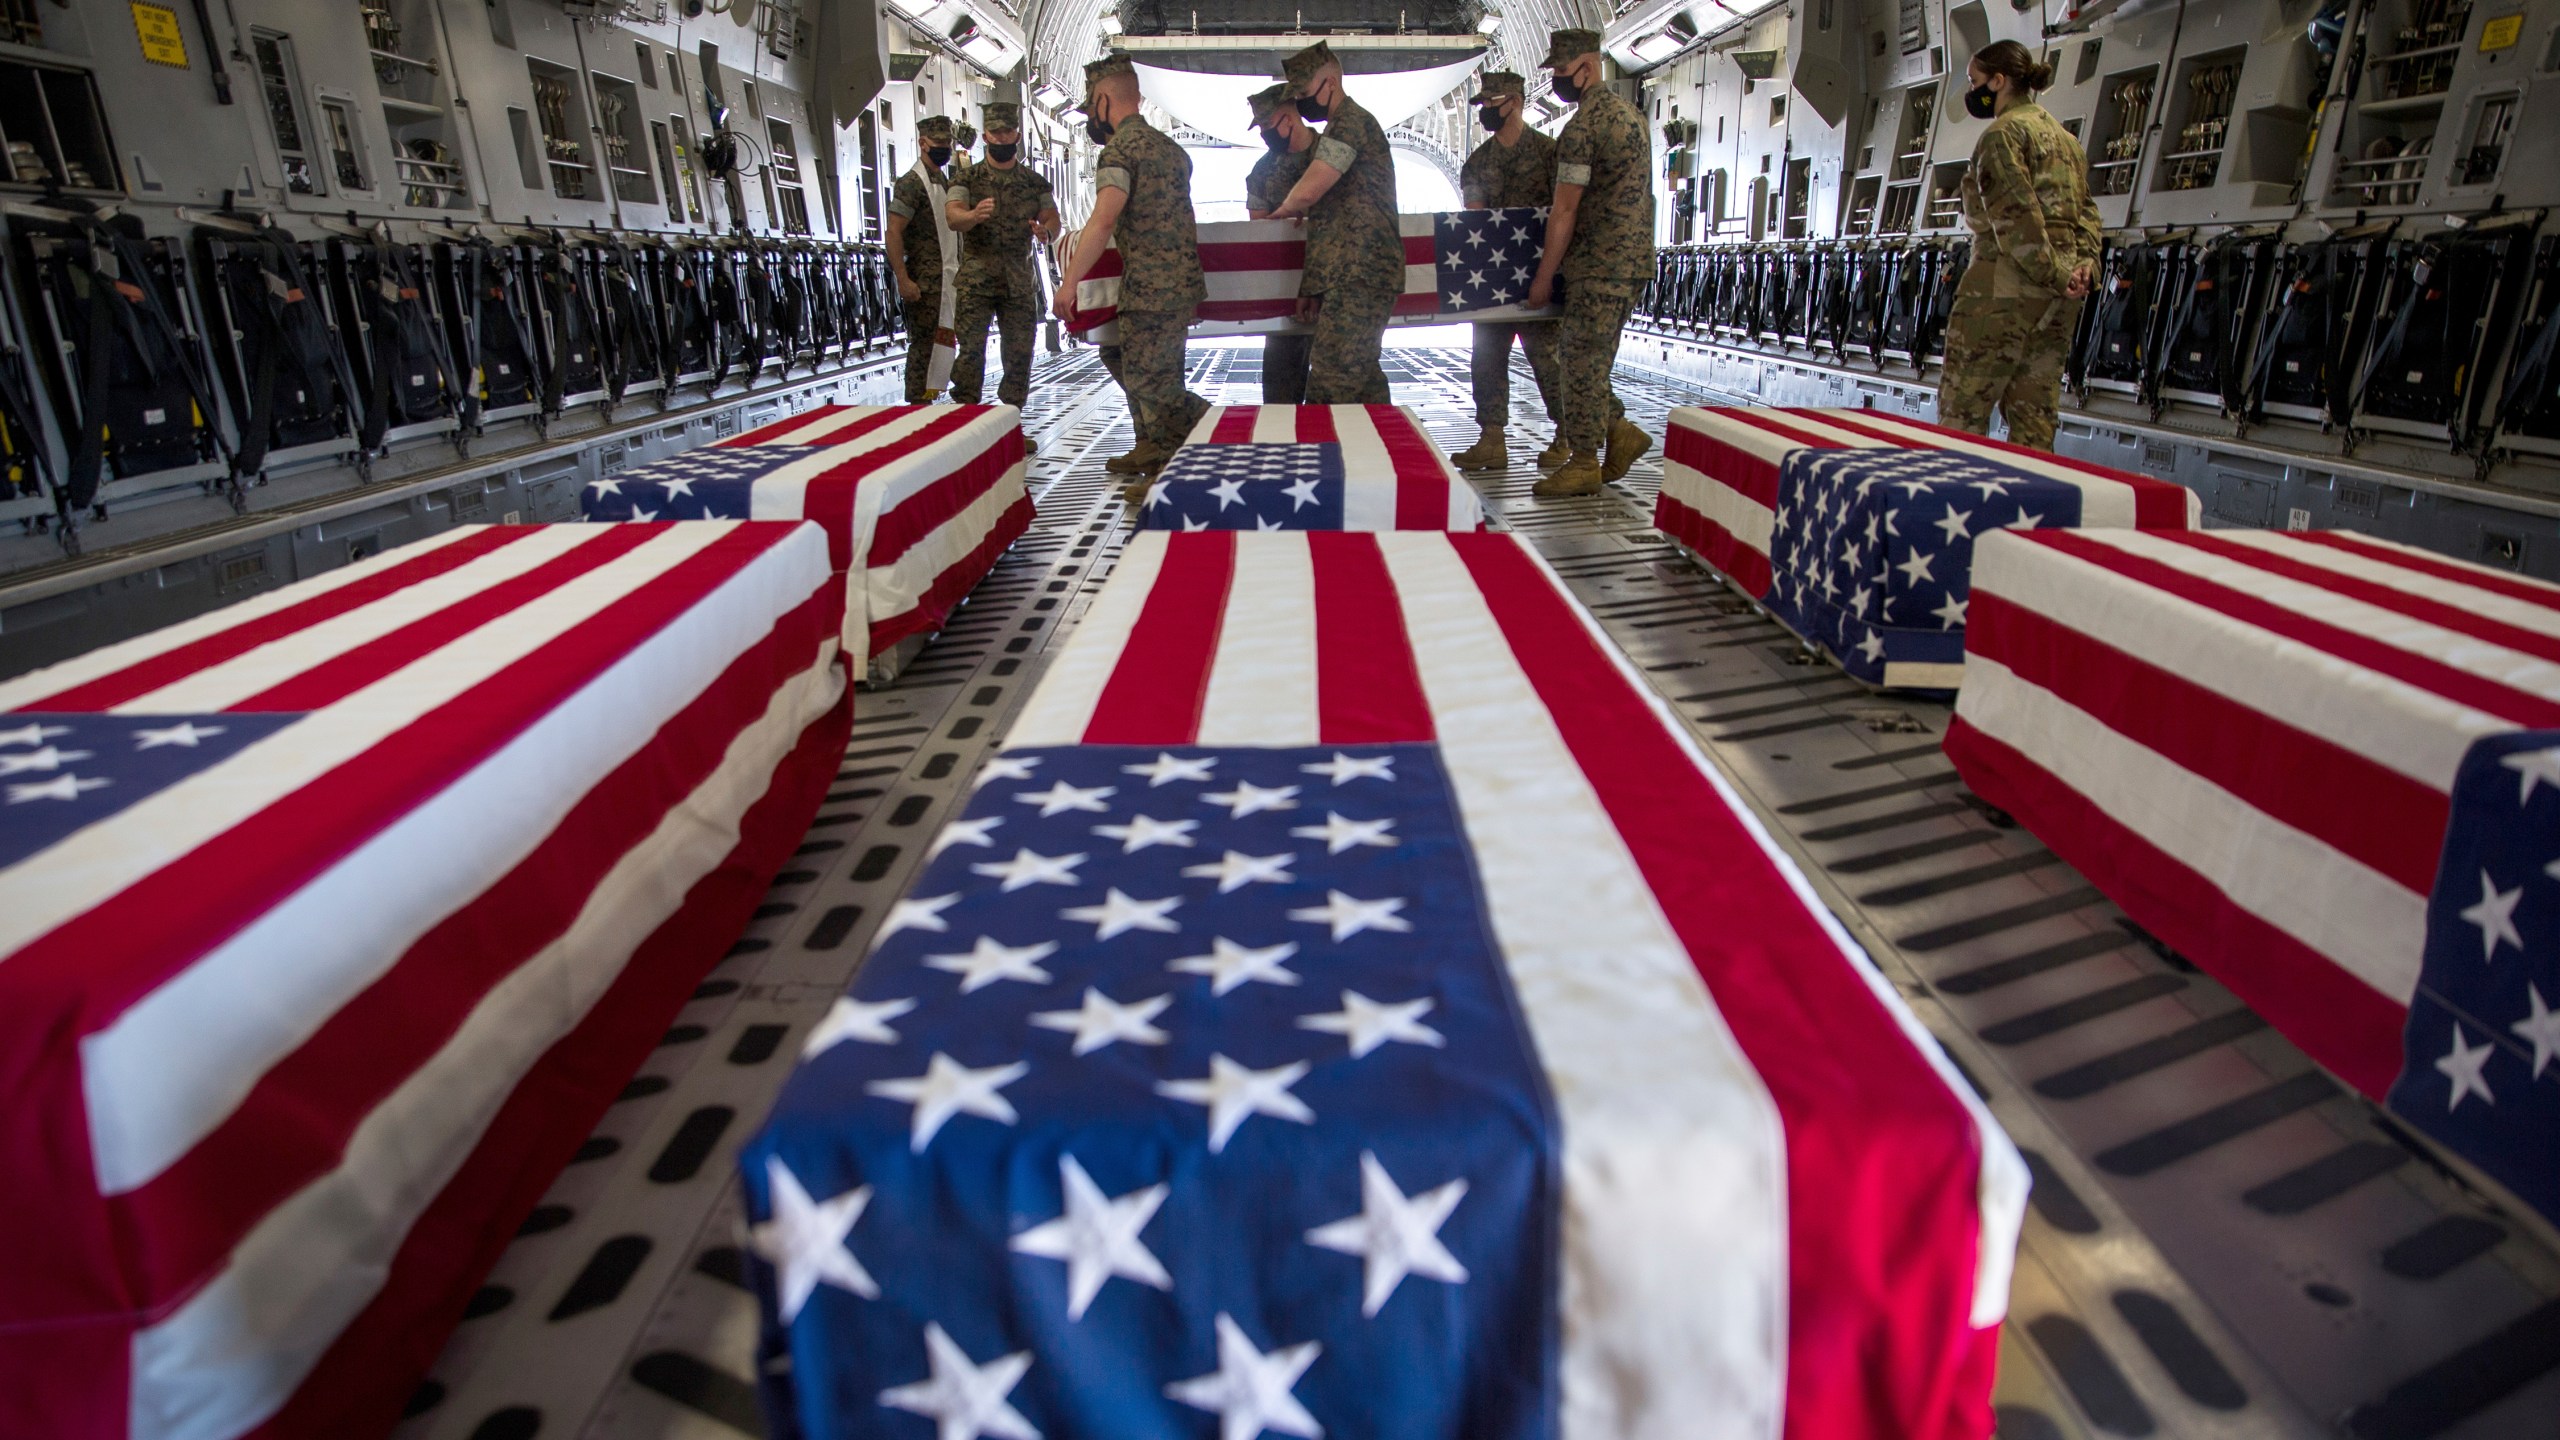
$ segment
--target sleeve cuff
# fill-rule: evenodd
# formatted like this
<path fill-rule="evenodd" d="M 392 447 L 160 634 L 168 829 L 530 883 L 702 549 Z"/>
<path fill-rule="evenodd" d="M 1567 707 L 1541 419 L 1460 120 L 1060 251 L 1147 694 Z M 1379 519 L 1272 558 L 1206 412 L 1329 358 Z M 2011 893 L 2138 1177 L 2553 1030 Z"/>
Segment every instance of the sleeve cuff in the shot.
<path fill-rule="evenodd" d="M 914 210 L 902 200 L 893 199 L 888 208 L 891 214 L 903 218 L 912 220 L 914 216 Z"/>
<path fill-rule="evenodd" d="M 1127 169 L 1118 165 L 1097 170 L 1095 180 L 1096 189 L 1119 188 L 1125 193 L 1133 192 L 1132 181 Z"/>
<path fill-rule="evenodd" d="M 1358 159 L 1358 152 L 1347 143 L 1339 139 L 1329 137 L 1319 140 L 1314 150 L 1313 159 L 1325 163 L 1339 172 L 1347 172 Z"/>
<path fill-rule="evenodd" d="M 966 208 L 972 203 L 969 190 L 962 186 L 952 186 L 946 190 L 945 199 L 946 203 L 957 203 Z"/>
<path fill-rule="evenodd" d="M 1590 183 L 1592 176 L 1591 166 L 1587 164 L 1567 164 L 1559 163 L 1556 172 L 1556 180 L 1559 185 L 1571 185 L 1579 187 L 1587 187 Z"/>

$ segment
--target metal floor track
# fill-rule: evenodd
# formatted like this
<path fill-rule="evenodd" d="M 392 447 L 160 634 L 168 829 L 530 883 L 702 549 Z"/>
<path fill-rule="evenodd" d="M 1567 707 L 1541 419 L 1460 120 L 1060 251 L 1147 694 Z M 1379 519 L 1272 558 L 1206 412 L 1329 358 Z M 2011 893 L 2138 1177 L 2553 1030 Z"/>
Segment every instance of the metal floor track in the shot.
<path fill-rule="evenodd" d="M 1928 1025 L 2026 1153 L 2036 1181 L 2002 1351 L 1997 1413 L 2002 1440 L 2151 1436 L 2543 1440 L 2560 1434 L 2560 1257 L 2398 1142 L 2379 1113 L 2320 1072 L 2219 985 L 2153 945 L 2068 866 L 1962 789 L 1938 748 L 1946 706 L 1874 696 L 1825 665 L 1648 526 L 1659 458 L 1648 456 L 1620 488 L 1585 501 L 1533 502 L 1527 467 L 1478 480 L 1493 516 L 1535 543 L 1677 711 Z M 1089 351 L 1043 361 L 1033 419 L 1038 523 L 892 686 L 863 692 L 841 775 L 792 867 L 499 1264 L 411 1409 L 401 1440 L 734 1440 L 763 1433 L 751 1384 L 756 1314 L 741 1278 L 734 1156 L 788 1074 L 801 1037 L 848 980 L 874 928 L 1127 538 L 1103 459 L 1130 443 L 1123 404 Z M 1466 350 L 1399 346 L 1387 354 L 1396 390 L 1452 452 L 1474 439 Z M 1195 345 L 1193 387 L 1212 400 L 1258 400 L 1258 347 Z M 1651 434 L 1688 394 L 1664 378 L 1622 367 L 1619 393 Z M 1532 453 L 1548 436 L 1526 368 L 1514 364 L 1514 454 Z"/>

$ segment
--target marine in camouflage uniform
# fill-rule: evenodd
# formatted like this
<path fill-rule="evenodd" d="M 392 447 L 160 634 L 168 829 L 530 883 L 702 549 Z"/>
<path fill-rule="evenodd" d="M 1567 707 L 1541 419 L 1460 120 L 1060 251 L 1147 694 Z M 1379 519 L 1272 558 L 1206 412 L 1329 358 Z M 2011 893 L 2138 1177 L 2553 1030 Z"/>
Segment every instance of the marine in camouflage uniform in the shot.
<path fill-rule="evenodd" d="M 917 299 L 900 298 L 907 337 L 905 392 L 907 404 L 924 404 L 932 398 L 928 383 L 933 345 L 940 318 L 942 267 L 940 236 L 934 217 L 944 199 L 941 185 L 929 186 L 913 168 L 896 180 L 889 207 L 899 248 L 893 252 L 902 260 L 906 278 L 921 291 Z M 920 153 L 952 143 L 952 124 L 946 116 L 932 116 L 919 121 L 916 133 Z"/>
<path fill-rule="evenodd" d="M 1471 210 L 1547 206 L 1552 198 L 1555 180 L 1554 140 L 1524 123 L 1525 83 L 1519 73 L 1504 71 L 1486 74 L 1473 100 L 1496 131 L 1469 155 L 1461 170 L 1460 187 L 1464 205 Z M 1510 412 L 1510 355 L 1515 339 L 1526 352 L 1549 421 L 1561 424 L 1557 387 L 1556 333 L 1553 324 L 1477 323 L 1472 326 L 1472 382 L 1480 435 L 1475 445 L 1451 458 L 1461 470 L 1505 469 L 1509 462 L 1505 433 Z M 1560 428 L 1555 443 L 1538 457 L 1542 466 L 1555 467 L 1568 457 Z"/>
<path fill-rule="evenodd" d="M 1089 111 L 1106 85 L 1123 100 L 1114 104 L 1111 133 L 1095 166 L 1096 193 L 1119 188 L 1127 197 L 1111 232 L 1123 259 L 1116 319 L 1120 336 L 1119 378 L 1127 396 L 1138 441 L 1133 468 L 1141 471 L 1162 465 L 1209 407 L 1185 386 L 1187 332 L 1207 292 L 1198 255 L 1189 155 L 1173 140 L 1150 125 L 1137 110 L 1134 67 L 1125 55 L 1112 55 L 1087 66 Z"/>
<path fill-rule="evenodd" d="M 1307 117 L 1321 91 L 1333 93 L 1307 170 L 1273 218 L 1306 217 L 1307 236 L 1301 298 L 1315 301 L 1306 404 L 1389 403 L 1390 387 L 1379 361 L 1383 336 L 1406 279 L 1392 154 L 1383 127 L 1340 86 L 1340 63 L 1321 40 L 1287 58 L 1283 70 L 1301 117 Z"/>
<path fill-rule="evenodd" d="M 1960 190 L 1974 245 L 1946 328 L 1938 394 L 1939 423 L 1986 435 L 1995 404 L 2007 420 L 2009 442 L 2049 452 L 2053 445 L 2062 372 L 2083 301 L 2066 293 L 2075 270 L 2100 258 L 2100 219 L 2086 183 L 2087 163 L 2080 144 L 2045 108 L 2023 99 L 1996 115 L 1978 142 Z"/>
<path fill-rule="evenodd" d="M 1256 129 L 1265 137 L 1266 152 L 1250 169 L 1245 184 L 1247 210 L 1252 219 L 1264 219 L 1277 210 L 1309 165 L 1315 134 L 1297 115 L 1285 84 L 1274 85 L 1249 97 Z M 1263 341 L 1261 393 L 1265 405 L 1296 405 L 1305 400 L 1311 337 L 1302 333 L 1267 335 Z"/>
<path fill-rule="evenodd" d="M 1575 113 L 1557 138 L 1556 194 L 1539 278 L 1561 282 L 1559 390 L 1563 435 L 1571 452 L 1564 464 L 1535 487 L 1540 496 L 1589 494 L 1621 476 L 1652 442 L 1627 420 L 1612 384 L 1615 354 L 1637 298 L 1654 273 L 1650 135 L 1640 112 L 1601 80 L 1600 32 L 1581 28 L 1552 31 L 1550 51 L 1543 65 L 1563 81 L 1578 76 Z"/>
<path fill-rule="evenodd" d="M 989 102 L 985 107 L 989 158 L 965 166 L 954 174 L 945 201 L 954 228 L 961 230 L 962 256 L 955 311 L 956 352 L 951 393 L 958 403 L 975 404 L 982 398 L 987 331 L 992 318 L 1000 327 L 1003 370 L 997 393 L 1000 402 L 1020 408 L 1027 404 L 1041 295 L 1030 252 L 1034 234 L 1054 234 L 1058 216 L 1051 183 L 1018 159 L 1019 109 L 1013 102 Z M 994 157 L 1000 149 L 1009 158 L 1001 163 Z M 997 141 L 999 134 L 1017 137 L 1008 142 Z"/>

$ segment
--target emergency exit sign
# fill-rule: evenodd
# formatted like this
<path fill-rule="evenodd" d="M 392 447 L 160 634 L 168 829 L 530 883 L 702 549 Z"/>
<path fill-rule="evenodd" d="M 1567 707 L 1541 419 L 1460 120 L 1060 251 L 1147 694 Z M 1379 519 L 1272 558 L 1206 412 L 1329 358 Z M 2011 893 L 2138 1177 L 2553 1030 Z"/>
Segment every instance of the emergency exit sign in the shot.
<path fill-rule="evenodd" d="M 182 69 L 190 67 L 177 12 L 171 7 L 134 0 L 130 5 L 143 57 L 151 63 Z"/>

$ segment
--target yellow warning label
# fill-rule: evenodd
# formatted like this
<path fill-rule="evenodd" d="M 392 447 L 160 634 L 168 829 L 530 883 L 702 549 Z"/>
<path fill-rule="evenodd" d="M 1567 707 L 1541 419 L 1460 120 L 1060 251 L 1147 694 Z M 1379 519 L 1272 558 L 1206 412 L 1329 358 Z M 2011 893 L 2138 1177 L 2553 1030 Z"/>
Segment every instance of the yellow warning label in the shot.
<path fill-rule="evenodd" d="M 2490 18 L 2485 22 L 2481 35 L 2479 49 L 2484 52 L 2510 48 L 2518 42 L 2524 21 L 2522 12 Z"/>
<path fill-rule="evenodd" d="M 143 57 L 151 63 L 182 69 L 190 67 L 177 12 L 168 6 L 133 0 L 130 5 Z"/>

